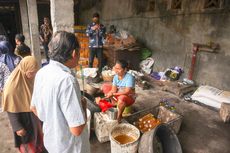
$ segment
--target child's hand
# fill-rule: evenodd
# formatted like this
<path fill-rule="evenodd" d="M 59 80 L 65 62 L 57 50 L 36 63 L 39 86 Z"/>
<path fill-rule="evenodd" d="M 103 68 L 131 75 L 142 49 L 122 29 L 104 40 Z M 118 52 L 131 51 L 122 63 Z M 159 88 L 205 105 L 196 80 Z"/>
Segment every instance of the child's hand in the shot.
<path fill-rule="evenodd" d="M 109 92 L 108 95 L 107 93 L 105 98 L 109 98 L 113 96 L 113 93 Z"/>
<path fill-rule="evenodd" d="M 25 136 L 26 134 L 26 132 L 24 128 L 23 129 L 16 131 L 16 134 L 21 137 Z"/>
<path fill-rule="evenodd" d="M 95 100 L 96 104 L 100 105 L 99 104 L 99 103 L 102 98 L 100 97 L 96 97 Z"/>

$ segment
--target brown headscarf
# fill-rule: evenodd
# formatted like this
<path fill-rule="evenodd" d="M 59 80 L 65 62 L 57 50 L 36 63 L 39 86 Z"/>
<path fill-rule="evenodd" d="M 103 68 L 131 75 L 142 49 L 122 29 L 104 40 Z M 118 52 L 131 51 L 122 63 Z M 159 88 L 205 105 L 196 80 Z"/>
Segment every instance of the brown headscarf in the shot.
<path fill-rule="evenodd" d="M 28 79 L 26 75 L 26 72 L 34 72 L 38 71 L 39 68 L 36 59 L 32 56 L 28 56 L 23 59 L 22 59 L 20 63 L 14 70 L 11 74 L 4 88 L 2 96 L 2 105 L 3 111 L 11 112 L 12 113 L 27 112 L 31 112 L 30 108 L 31 98 L 32 96 L 34 79 Z"/>

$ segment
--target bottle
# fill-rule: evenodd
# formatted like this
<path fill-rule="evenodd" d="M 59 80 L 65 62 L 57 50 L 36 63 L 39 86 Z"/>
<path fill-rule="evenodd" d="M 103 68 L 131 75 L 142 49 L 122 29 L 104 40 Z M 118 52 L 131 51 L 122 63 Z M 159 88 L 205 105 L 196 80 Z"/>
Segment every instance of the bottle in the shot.
<path fill-rule="evenodd" d="M 170 109 L 173 113 L 176 109 L 175 106 L 171 106 Z"/>
<path fill-rule="evenodd" d="M 164 102 L 160 102 L 159 104 L 160 106 L 164 106 L 165 105 Z"/>
<path fill-rule="evenodd" d="M 154 117 L 154 115 L 150 113 L 146 115 L 139 119 L 139 122 L 143 122 L 153 117 Z"/>

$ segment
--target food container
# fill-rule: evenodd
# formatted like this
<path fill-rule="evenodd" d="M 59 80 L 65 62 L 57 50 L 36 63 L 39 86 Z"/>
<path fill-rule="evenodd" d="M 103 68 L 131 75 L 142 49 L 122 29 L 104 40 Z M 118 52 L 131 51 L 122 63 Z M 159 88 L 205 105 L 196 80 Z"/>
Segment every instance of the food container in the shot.
<path fill-rule="evenodd" d="M 118 113 L 118 109 L 116 108 L 110 108 L 107 112 L 110 119 L 112 120 L 116 120 L 117 118 Z"/>
<path fill-rule="evenodd" d="M 175 133 L 179 133 L 180 127 L 182 122 L 183 116 L 174 111 L 172 111 L 168 109 L 163 106 L 153 106 L 155 107 L 145 109 L 141 111 L 132 114 L 132 115 L 125 117 L 125 121 L 126 119 L 129 123 L 134 124 L 140 118 L 150 113 L 154 115 L 155 117 L 161 121 L 161 123 L 165 123 L 168 126 L 172 128 L 175 132 Z"/>

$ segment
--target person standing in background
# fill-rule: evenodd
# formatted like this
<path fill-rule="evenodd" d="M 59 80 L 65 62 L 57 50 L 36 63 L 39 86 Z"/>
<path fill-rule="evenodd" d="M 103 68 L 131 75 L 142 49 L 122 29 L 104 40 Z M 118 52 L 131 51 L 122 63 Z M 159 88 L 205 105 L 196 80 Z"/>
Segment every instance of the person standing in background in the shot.
<path fill-rule="evenodd" d="M 16 46 L 15 50 L 15 54 L 23 58 L 27 56 L 30 56 L 31 55 L 31 51 L 29 47 L 24 43 L 25 39 L 24 35 L 22 34 L 16 34 L 15 39 Z"/>
<path fill-rule="evenodd" d="M 50 23 L 50 21 L 48 17 L 44 17 L 44 23 L 41 25 L 40 30 L 40 39 L 44 48 L 45 54 L 45 56 L 47 60 L 48 62 L 49 60 L 48 50 L 49 51 L 48 45 L 51 39 L 52 35 L 52 27 Z"/>
<path fill-rule="evenodd" d="M 21 57 L 20 57 L 16 55 L 15 54 L 13 49 L 11 45 L 8 41 L 1 41 L 0 44 L 0 53 L 1 51 L 0 62 L 1 62 L 5 64 L 6 64 L 10 71 L 11 73 L 17 65 L 18 65 L 21 60 Z"/>
<path fill-rule="evenodd" d="M 3 41 L 8 41 L 8 38 L 4 35 L 0 35 L 0 42 Z"/>
<path fill-rule="evenodd" d="M 102 70 L 103 50 L 103 42 L 105 38 L 106 29 L 104 25 L 102 24 L 100 24 L 99 15 L 98 13 L 94 13 L 93 16 L 92 20 L 93 22 L 87 26 L 86 34 L 89 38 L 89 47 L 90 51 L 89 60 L 89 67 L 92 68 L 93 66 L 94 58 L 97 57 L 98 59 L 98 71 L 100 74 Z"/>

